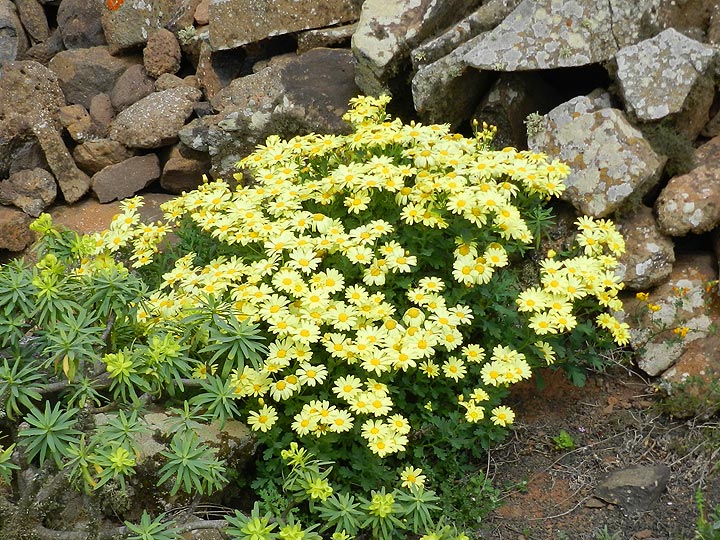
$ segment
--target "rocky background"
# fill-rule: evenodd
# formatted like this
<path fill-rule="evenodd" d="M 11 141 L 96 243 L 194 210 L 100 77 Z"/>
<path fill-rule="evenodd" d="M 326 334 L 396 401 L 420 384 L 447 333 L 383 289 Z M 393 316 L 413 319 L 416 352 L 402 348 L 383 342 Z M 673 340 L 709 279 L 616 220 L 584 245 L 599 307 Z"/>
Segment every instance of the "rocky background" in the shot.
<path fill-rule="evenodd" d="M 718 326 L 720 308 L 707 302 L 707 284 L 718 278 L 720 199 L 720 3 L 716 0 L 364 0 L 0 0 L 0 253 L 7 255 L 24 250 L 34 240 L 27 226 L 40 212 L 51 211 L 56 219 L 88 231 L 117 211 L 109 202 L 148 192 L 151 209 L 173 194 L 194 188 L 205 175 L 233 180 L 234 164 L 272 133 L 286 137 L 309 132 L 344 132 L 347 128 L 340 118 L 353 95 L 393 93 L 396 115 L 425 122 L 445 122 L 466 133 L 473 118 L 498 126 L 498 144 L 539 150 L 569 162 L 573 172 L 568 181 L 566 223 L 574 220 L 574 212 L 616 219 L 627 238 L 628 250 L 621 269 L 629 292 L 627 304 L 640 369 L 669 383 L 706 381 L 720 371 Z M 631 292 L 650 290 L 658 311 L 651 312 Z M 683 340 L 673 330 L 681 325 L 690 329 Z"/>

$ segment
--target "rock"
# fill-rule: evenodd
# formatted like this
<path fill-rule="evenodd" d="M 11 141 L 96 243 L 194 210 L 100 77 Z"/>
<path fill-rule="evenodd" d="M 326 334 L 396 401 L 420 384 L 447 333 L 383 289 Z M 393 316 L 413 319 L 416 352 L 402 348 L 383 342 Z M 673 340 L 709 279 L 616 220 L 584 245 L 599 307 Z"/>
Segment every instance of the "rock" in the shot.
<path fill-rule="evenodd" d="M 16 7 L 12 1 L 8 0 L 0 0 L 0 66 L 17 59 L 22 56 L 29 46 L 28 40 L 17 13 Z"/>
<path fill-rule="evenodd" d="M 642 204 L 628 212 L 628 215 L 615 221 L 618 229 L 625 238 L 626 251 L 619 259 L 616 273 L 623 281 L 626 289 L 638 291 L 645 291 L 663 281 L 670 275 L 675 260 L 674 245 L 672 239 L 662 233 L 654 217 L 651 209 Z"/>
<path fill-rule="evenodd" d="M 653 466 L 643 465 L 630 467 L 613 472 L 601 483 L 595 488 L 595 495 L 599 498 L 613 504 L 621 506 L 626 514 L 648 510 L 657 501 L 667 485 L 671 472 L 670 468 L 663 464 L 651 465 Z"/>
<path fill-rule="evenodd" d="M 201 98 L 201 93 L 196 89 L 185 86 L 153 93 L 120 112 L 110 126 L 109 137 L 132 148 L 152 149 L 172 144 L 178 140 L 178 132 L 193 111 L 193 103 Z"/>
<path fill-rule="evenodd" d="M 712 18 L 718 14 L 718 7 L 717 0 L 683 0 L 679 1 L 661 2 L 654 16 L 653 27 L 658 29 L 654 33 L 668 28 L 672 28 L 695 40 L 712 44 Z"/>
<path fill-rule="evenodd" d="M 447 55 L 464 43 L 477 36 L 494 28 L 517 7 L 521 0 L 489 0 L 460 21 L 452 25 L 444 32 L 425 41 L 413 49 L 410 54 L 413 66 L 416 70 L 421 66 L 434 62 L 442 57 Z M 467 65 L 463 59 L 463 65 Z"/>
<path fill-rule="evenodd" d="M 335 27 L 314 29 L 301 32 L 297 35 L 297 53 L 302 54 L 314 48 L 323 47 L 336 47 L 349 45 L 352 36 L 355 32 L 357 28 L 357 23 L 344 25 Z"/>
<path fill-rule="evenodd" d="M 28 228 L 33 219 L 22 211 L 5 206 L 0 206 L 0 250 L 8 250 L 14 252 L 18 252 L 22 251 L 35 241 L 34 234 Z"/>
<path fill-rule="evenodd" d="M 594 0 L 569 0 L 560 2 L 553 0 L 524 0 L 520 5 L 465 56 L 467 63 L 479 69 L 495 71 L 519 71 L 579 66 L 610 60 L 620 47 L 638 41 L 642 16 L 657 4 L 659 0 L 639 0 L 630 6 L 623 0 L 611 0 L 599 3 Z"/>
<path fill-rule="evenodd" d="M 56 128 L 60 128 L 59 115 L 59 109 L 65 105 L 65 98 L 60 86 L 58 77 L 49 69 L 34 61 L 7 62 L 3 67 L 3 71 L 0 77 L 0 120 L 7 123 L 12 117 L 26 126 L 35 123 L 48 122 Z"/>
<path fill-rule="evenodd" d="M 201 0 L 198 4 L 195 10 L 194 14 L 194 18 L 198 25 L 200 26 L 209 24 L 209 8 L 210 0 Z"/>
<path fill-rule="evenodd" d="M 716 45 L 720 45 L 720 11 L 714 9 L 711 15 L 708 26 L 707 35 L 707 40 L 709 44 Z"/>
<path fill-rule="evenodd" d="M 30 216 L 37 217 L 54 202 L 57 192 L 57 187 L 54 177 L 44 169 L 37 168 L 30 170 L 24 170 L 13 173 L 8 180 L 0 182 L 0 204 L 12 204 Z"/>
<path fill-rule="evenodd" d="M 616 54 L 617 76 L 622 96 L 629 110 L 641 121 L 651 121 L 658 120 L 681 110 L 692 88 L 707 69 L 714 56 L 713 48 L 691 39 L 673 29 L 669 28 L 651 39 L 623 48 Z"/>
<path fill-rule="evenodd" d="M 707 304 L 705 297 L 705 288 L 708 282 L 718 278 L 714 258 L 711 254 L 678 254 L 672 273 L 666 282 L 651 291 L 649 301 L 644 303 L 635 297 L 624 299 L 624 312 L 616 313 L 617 317 L 630 325 L 631 345 L 636 352 L 636 360 L 638 367 L 651 376 L 659 375 L 672 366 L 682 355 L 690 343 L 709 335 L 720 320 L 720 307 Z M 684 326 L 690 329 L 682 339 L 673 331 Z M 648 308 L 650 304 L 660 307 L 656 312 Z"/>
<path fill-rule="evenodd" d="M 150 34 L 146 46 L 143 51 L 143 58 L 145 69 L 150 76 L 156 78 L 165 73 L 174 74 L 179 70 L 181 59 L 181 51 L 179 42 L 173 33 L 163 28 L 157 30 Z"/>
<path fill-rule="evenodd" d="M 454 130 L 471 115 L 479 100 L 489 87 L 491 82 L 490 75 L 468 67 L 464 59 L 465 52 L 471 49 L 478 38 L 473 38 L 450 53 L 431 63 L 419 67 L 412 81 L 411 87 L 414 107 L 424 121 L 430 123 L 450 123 Z"/>
<path fill-rule="evenodd" d="M 657 155 L 639 131 L 631 125 L 620 110 L 609 108 L 598 109 L 587 97 L 582 96 L 556 107 L 543 117 L 539 125 L 528 128 L 528 144 L 530 149 L 543 152 L 567 162 L 572 172 L 565 182 L 567 189 L 562 196 L 583 214 L 598 217 L 608 216 L 631 198 L 639 199 L 658 181 L 666 158 Z"/>
<path fill-rule="evenodd" d="M 115 113 L 110 96 L 105 93 L 100 93 L 92 97 L 90 103 L 89 114 L 99 133 L 103 138 L 107 133 L 109 126 L 114 118 Z"/>
<path fill-rule="evenodd" d="M 711 138 L 720 135 L 720 110 L 718 110 L 716 114 L 712 117 L 704 127 L 701 133 L 702 136 Z"/>
<path fill-rule="evenodd" d="M 356 31 L 352 38 L 352 49 L 357 61 L 356 74 L 356 83 L 364 93 L 374 95 L 391 91 L 398 83 L 398 78 L 403 76 L 411 50 L 432 35 L 436 30 L 457 21 L 469 11 L 476 3 L 469 0 L 448 0 L 441 2 L 430 0 L 398 0 L 391 2 L 384 0 L 366 0 L 363 5 Z"/>
<path fill-rule="evenodd" d="M 685 418 L 690 417 L 699 417 L 705 420 L 710 418 L 720 410 L 720 400 L 718 396 L 717 380 L 720 375 L 720 360 L 717 353 L 720 348 L 720 336 L 712 334 L 706 337 L 696 340 L 689 344 L 687 348 L 673 366 L 662 374 L 663 386 L 668 390 L 669 398 L 665 402 L 676 404 L 671 411 L 673 416 Z"/>
<path fill-rule="evenodd" d="M 112 53 L 118 53 L 143 46 L 147 41 L 150 34 L 155 30 L 162 28 L 167 24 L 171 23 L 174 15 L 179 16 L 184 12 L 176 10 L 182 5 L 174 0 L 144 0 L 135 2 L 126 1 L 115 11 L 106 9 L 102 10 L 101 21 L 108 44 Z"/>
<path fill-rule="evenodd" d="M 155 91 L 161 91 L 182 86 L 186 86 L 195 87 L 195 85 L 189 84 L 183 79 L 177 76 L 168 73 L 164 73 L 158 77 L 158 78 L 155 82 Z"/>
<path fill-rule="evenodd" d="M 65 49 L 65 48 L 59 28 L 55 28 L 51 32 L 49 36 L 45 41 L 36 44 L 29 48 L 22 57 L 23 60 L 32 60 L 44 65 L 45 65 L 59 52 Z"/>
<path fill-rule="evenodd" d="M 32 130 L 42 149 L 49 167 L 56 179 L 65 201 L 72 203 L 80 199 L 88 190 L 90 186 L 90 180 L 88 176 L 77 168 L 59 132 L 46 122 L 32 124 Z"/>
<path fill-rule="evenodd" d="M 62 0 L 58 9 L 57 16 L 58 26 L 66 49 L 80 49 L 106 45 L 106 40 L 101 21 L 101 14 L 103 10 L 107 10 L 102 2 L 94 0 Z"/>
<path fill-rule="evenodd" d="M 350 128 L 342 119 L 349 100 L 360 92 L 354 83 L 353 60 L 351 51 L 339 49 L 314 49 L 298 57 L 293 57 L 280 63 L 275 63 L 258 73 L 237 79 L 212 99 L 212 106 L 222 114 L 197 118 L 180 132 L 181 141 L 192 149 L 211 153 L 214 176 L 231 179 L 238 160 L 252 152 L 257 144 L 263 143 L 268 135 L 275 134 L 288 138 L 299 134 L 316 133 L 348 133 Z"/>
<path fill-rule="evenodd" d="M 86 140 L 97 136 L 97 131 L 87 110 L 81 105 L 77 104 L 63 107 L 60 110 L 60 121 L 75 142 L 82 142 Z"/>
<path fill-rule="evenodd" d="M 225 50 L 213 52 L 209 44 L 204 42 L 200 45 L 198 62 L 196 72 L 199 86 L 204 92 L 207 97 L 211 99 L 221 90 L 241 75 L 244 65 L 246 54 L 242 49 Z"/>
<path fill-rule="evenodd" d="M 107 47 L 98 46 L 89 48 L 75 49 L 60 52 L 50 61 L 48 66 L 58 77 L 60 86 L 64 93 L 68 104 L 81 104 L 88 110 L 92 96 L 101 93 L 109 93 L 119 78 L 125 71 L 129 67 L 138 61 L 129 57 L 115 57 L 110 54 Z"/>
<path fill-rule="evenodd" d="M 48 38 L 50 31 L 46 15 L 41 4 L 36 0 L 15 0 L 15 3 L 19 18 L 29 38 L 35 43 L 44 41 Z"/>
<path fill-rule="evenodd" d="M 101 203 L 124 199 L 132 196 L 149 185 L 160 176 L 159 160 L 155 154 L 148 154 L 143 156 L 132 157 L 120 163 L 106 167 L 92 177 L 92 190 Z"/>
<path fill-rule="evenodd" d="M 148 75 L 145 68 L 140 63 L 127 68 L 124 72 L 117 80 L 110 93 L 110 100 L 115 111 L 119 112 L 149 95 L 155 91 L 155 83 Z"/>
<path fill-rule="evenodd" d="M 117 164 L 132 157 L 132 152 L 122 144 L 116 141 L 108 139 L 97 139 L 87 141 L 75 147 L 73 151 L 73 157 L 78 166 L 89 175 L 93 175 L 108 166 Z"/>
<path fill-rule="evenodd" d="M 483 98 L 471 117 L 481 122 L 485 122 L 498 128 L 494 143 L 497 148 L 511 146 L 517 148 L 527 148 L 527 131 L 525 122 L 528 114 L 549 111 L 556 103 L 556 91 L 537 74 L 533 73 L 518 74 L 514 73 L 502 73 Z"/>
<path fill-rule="evenodd" d="M 185 191 L 190 191 L 198 187 L 202 182 L 203 175 L 207 175 L 210 173 L 211 163 L 210 156 L 206 153 L 194 151 L 181 143 L 179 143 L 173 146 L 165 163 L 160 180 L 160 184 L 163 190 L 173 193 L 179 194 Z"/>
<path fill-rule="evenodd" d="M 230 49 L 271 37 L 319 27 L 330 26 L 357 20 L 360 2 L 356 0 L 276 0 L 260 3 L 253 0 L 210 1 L 208 17 L 210 30 L 209 36 L 211 47 L 215 50 Z"/>
<path fill-rule="evenodd" d="M 6 176 L 25 169 L 29 169 L 40 168 L 47 169 L 48 165 L 38 141 L 33 137 L 31 131 L 21 137 L 13 140 L 12 149 L 10 156 L 11 161 L 8 167 Z M 0 132 L 0 139 L 2 135 Z"/>
<path fill-rule="evenodd" d="M 656 202 L 656 210 L 660 227 L 663 232 L 671 236 L 683 236 L 689 233 L 703 233 L 711 230 L 720 224 L 720 171 L 717 166 L 720 155 L 720 137 L 716 137 L 695 150 L 695 162 L 697 166 L 688 173 L 672 178 L 661 192 Z"/>

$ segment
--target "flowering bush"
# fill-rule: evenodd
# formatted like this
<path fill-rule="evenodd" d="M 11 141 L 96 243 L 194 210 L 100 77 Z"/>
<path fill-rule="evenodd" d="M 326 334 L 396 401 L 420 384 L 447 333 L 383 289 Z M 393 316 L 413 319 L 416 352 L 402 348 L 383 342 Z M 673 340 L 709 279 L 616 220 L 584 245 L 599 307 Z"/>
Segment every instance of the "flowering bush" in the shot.
<path fill-rule="evenodd" d="M 580 217 L 574 246 L 567 253 L 548 252 L 529 277 L 516 263 L 528 260 L 553 222 L 546 201 L 562 193 L 569 167 L 538 152 L 490 149 L 493 130 L 484 125 L 471 139 L 452 133 L 443 125 L 404 124 L 385 113 L 388 98 L 359 97 L 345 117 L 354 129 L 349 136 L 307 134 L 286 141 L 274 136 L 239 163 L 241 186 L 233 190 L 223 181 L 210 182 L 163 205 L 168 224 L 143 224 L 139 217 L 140 198 L 126 200 L 107 231 L 70 249 L 77 263 L 62 267 L 78 278 L 111 282 L 117 303 L 105 304 L 105 315 L 121 313 L 110 344 L 98 358 L 111 380 L 106 389 L 115 401 L 138 402 L 142 396 L 186 392 L 185 418 L 244 419 L 266 445 L 260 475 L 279 484 L 280 453 L 296 440 L 320 459 L 336 462 L 333 480 L 341 486 L 361 485 L 375 494 L 364 507 L 370 516 L 365 524 L 377 537 L 390 538 L 399 524 L 390 494 L 377 490 L 391 471 L 410 492 L 403 495 L 406 509 L 426 479 L 422 469 L 466 453 L 477 456 L 512 425 L 516 413 L 502 401 L 511 385 L 530 377 L 535 367 L 558 363 L 573 369 L 586 360 L 575 353 L 586 343 L 608 347 L 608 335 L 620 346 L 628 342 L 628 329 L 611 314 L 623 307 L 617 295 L 622 285 L 613 273 L 624 242 L 610 221 Z M 164 479 L 176 473 L 175 488 L 197 484 L 210 493 L 224 479 L 219 463 L 211 460 L 216 473 L 203 479 L 168 467 Z M 335 497 L 326 470 L 300 482 L 311 503 Z M 258 512 L 234 522 L 237 534 L 254 524 L 272 537 L 272 528 Z M 84 366 L 82 356 L 64 354 L 59 365 L 70 380 Z M 42 258 L 37 279 L 55 262 Z M 46 223 L 37 227 L 52 238 L 54 230 Z M 172 229 L 178 239 L 164 240 Z"/>

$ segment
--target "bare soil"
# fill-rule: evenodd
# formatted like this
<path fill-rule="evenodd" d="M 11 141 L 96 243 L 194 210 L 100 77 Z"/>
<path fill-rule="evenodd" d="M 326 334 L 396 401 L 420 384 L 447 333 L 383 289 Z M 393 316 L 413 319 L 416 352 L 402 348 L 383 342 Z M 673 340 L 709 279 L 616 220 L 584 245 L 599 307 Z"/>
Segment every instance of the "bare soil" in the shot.
<path fill-rule="evenodd" d="M 477 533 L 478 538 L 496 540 L 693 540 L 698 516 L 694 493 L 701 488 L 708 507 L 720 504 L 720 475 L 714 471 L 720 464 L 720 423 L 717 418 L 707 420 L 667 418 L 658 405 L 660 397 L 648 380 L 644 380 L 630 369 L 615 365 L 605 373 L 592 375 L 584 387 L 574 387 L 561 372 L 546 371 L 544 389 L 540 390 L 534 382 L 520 386 L 511 397 L 518 419 L 514 432 L 506 442 L 490 451 L 486 473 L 492 485 L 503 492 L 502 506 L 485 519 Z M 660 498 L 643 509 L 630 512 L 596 497 L 596 488 L 610 473 L 630 466 L 664 464 L 671 469 L 670 479 Z M 559 448 L 555 439 L 564 429 L 574 441 L 572 448 Z"/>

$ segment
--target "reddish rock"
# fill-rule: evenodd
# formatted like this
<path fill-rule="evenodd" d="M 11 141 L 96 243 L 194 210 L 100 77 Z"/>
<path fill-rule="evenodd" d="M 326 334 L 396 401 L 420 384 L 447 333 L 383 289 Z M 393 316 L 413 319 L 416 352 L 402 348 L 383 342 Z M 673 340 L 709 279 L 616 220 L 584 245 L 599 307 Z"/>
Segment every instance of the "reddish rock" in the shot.
<path fill-rule="evenodd" d="M 196 151 L 189 148 L 181 143 L 177 143 L 171 150 L 167 160 L 164 166 L 160 180 L 161 187 L 165 190 L 177 194 L 197 188 L 203 182 L 202 177 L 209 174 L 211 166 L 210 156 L 206 153 Z"/>
<path fill-rule="evenodd" d="M 167 73 L 164 73 L 159 76 L 155 82 L 155 91 L 161 91 L 179 87 L 182 86 L 188 86 L 195 87 L 195 85 L 189 84 L 183 79 L 175 75 Z"/>
<path fill-rule="evenodd" d="M 30 170 L 24 170 L 13 173 L 8 180 L 0 182 L 0 204 L 12 204 L 31 216 L 36 217 L 53 203 L 57 194 L 57 187 L 54 177 L 44 169 L 37 168 Z"/>
<path fill-rule="evenodd" d="M 149 36 L 148 41 L 143 53 L 144 66 L 150 76 L 156 78 L 165 73 L 175 74 L 180 69 L 181 55 L 181 51 L 179 42 L 173 33 L 163 28 L 155 31 Z"/>
<path fill-rule="evenodd" d="M 34 242 L 34 234 L 30 231 L 29 226 L 32 221 L 31 217 L 19 210 L 5 206 L 0 206 L 0 249 L 16 252 L 20 252 Z"/>
<path fill-rule="evenodd" d="M 200 54 L 197 67 L 196 74 L 199 86 L 204 92 L 207 97 L 211 99 L 234 80 L 239 77 L 242 71 L 245 57 L 245 53 L 241 49 L 225 51 L 213 51 L 208 43 L 203 42 L 200 47 Z"/>
<path fill-rule="evenodd" d="M 92 189 L 99 201 L 103 203 L 130 197 L 150 184 L 160 176 L 159 159 L 154 153 L 130 158 L 118 164 L 106 167 L 92 177 Z"/>
<path fill-rule="evenodd" d="M 101 21 L 101 13 L 104 8 L 104 3 L 96 0 L 63 0 L 58 7 L 57 20 L 64 44 L 67 49 L 88 48 L 107 44 Z"/>
<path fill-rule="evenodd" d="M 132 153 L 127 147 L 116 141 L 109 139 L 95 139 L 76 146 L 73 152 L 73 157 L 78 166 L 87 173 L 92 175 L 111 165 L 115 165 L 132 157 Z"/>
<path fill-rule="evenodd" d="M 101 93 L 92 97 L 90 104 L 89 113 L 92 120 L 96 126 L 100 135 L 104 137 L 107 133 L 110 125 L 115 116 L 115 112 L 109 95 L 105 93 Z"/>
<path fill-rule="evenodd" d="M 60 121 L 75 142 L 82 142 L 97 135 L 95 127 L 87 110 L 81 105 L 77 104 L 63 107 L 60 110 Z"/>
<path fill-rule="evenodd" d="M 128 68 L 118 79 L 110 93 L 110 97 L 114 110 L 119 112 L 149 95 L 155 91 L 155 85 L 153 80 L 148 75 L 143 65 L 137 64 Z"/>
<path fill-rule="evenodd" d="M 14 0 L 20 20 L 30 39 L 34 42 L 41 42 L 47 39 L 50 33 L 47 18 L 41 4 L 36 0 Z"/>
<path fill-rule="evenodd" d="M 198 25 L 207 25 L 209 22 L 209 8 L 210 0 L 201 0 L 197 6 L 194 13 L 194 18 Z"/>

